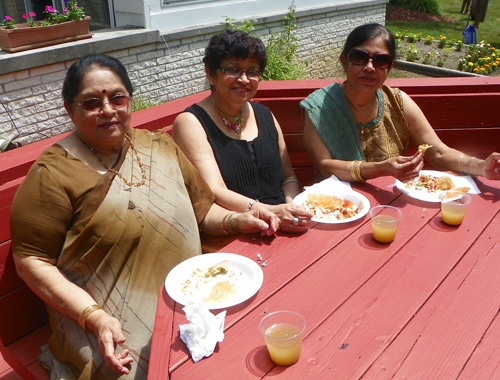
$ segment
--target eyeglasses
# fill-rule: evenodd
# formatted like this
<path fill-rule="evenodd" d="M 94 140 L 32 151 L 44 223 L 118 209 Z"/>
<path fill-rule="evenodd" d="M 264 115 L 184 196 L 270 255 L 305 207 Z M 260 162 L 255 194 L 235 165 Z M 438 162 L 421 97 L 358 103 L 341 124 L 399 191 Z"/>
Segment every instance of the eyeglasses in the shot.
<path fill-rule="evenodd" d="M 360 49 L 352 49 L 348 54 L 349 61 L 353 64 L 359 66 L 365 66 L 371 58 L 373 66 L 382 69 L 386 69 L 390 67 L 393 63 L 393 59 L 391 55 L 381 53 L 372 55 L 365 51 Z"/>
<path fill-rule="evenodd" d="M 226 77 L 233 78 L 240 78 L 244 72 L 246 76 L 249 80 L 253 80 L 257 81 L 261 79 L 262 74 L 260 71 L 252 70 L 247 71 L 238 69 L 231 67 L 219 67 L 220 70 L 224 73 Z"/>
<path fill-rule="evenodd" d="M 86 111 L 91 111 L 102 110 L 105 104 L 109 104 L 115 110 L 119 108 L 125 107 L 129 103 L 131 98 L 125 95 L 116 95 L 111 97 L 108 102 L 104 102 L 98 98 L 90 98 L 81 103 L 77 103 Z"/>

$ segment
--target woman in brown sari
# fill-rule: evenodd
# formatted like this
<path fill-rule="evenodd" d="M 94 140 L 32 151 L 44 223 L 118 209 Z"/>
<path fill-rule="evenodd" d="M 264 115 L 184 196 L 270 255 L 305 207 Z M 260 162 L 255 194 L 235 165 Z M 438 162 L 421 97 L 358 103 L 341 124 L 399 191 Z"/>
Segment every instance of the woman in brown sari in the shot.
<path fill-rule="evenodd" d="M 168 272 L 181 261 L 201 253 L 199 230 L 209 235 L 223 235 L 239 232 L 260 232 L 268 236 L 276 231 L 279 222 L 275 215 L 265 210 L 242 213 L 232 213 L 216 205 L 210 190 L 167 133 L 130 129 L 132 85 L 124 67 L 117 59 L 100 55 L 82 57 L 69 69 L 63 88 L 64 105 L 77 130 L 45 151 L 30 170 L 13 203 L 11 221 L 13 254 L 19 274 L 36 294 L 46 303 L 53 333 L 42 361 L 56 379 L 146 379 L 158 290 Z"/>

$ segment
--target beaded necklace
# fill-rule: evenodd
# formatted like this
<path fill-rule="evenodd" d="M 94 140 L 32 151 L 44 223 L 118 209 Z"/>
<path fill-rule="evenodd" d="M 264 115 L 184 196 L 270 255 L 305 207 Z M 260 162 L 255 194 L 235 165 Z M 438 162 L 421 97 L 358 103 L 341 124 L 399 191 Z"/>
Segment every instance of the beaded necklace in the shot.
<path fill-rule="evenodd" d="M 242 113 L 242 108 L 244 107 L 241 107 L 237 116 L 232 116 L 225 113 L 220 110 L 217 106 L 213 97 L 212 95 L 211 97 L 212 102 L 214 106 L 214 107 L 217 111 L 221 117 L 224 124 L 231 130 L 232 130 L 238 134 L 242 134 L 241 133 L 244 127 L 244 119 L 241 117 Z M 223 114 L 224 114 L 233 118 L 235 123 L 231 123 L 227 121 Z"/>
<path fill-rule="evenodd" d="M 93 154 L 97 157 L 104 168 L 118 176 L 126 185 L 130 187 L 134 186 L 137 187 L 141 186 L 145 184 L 146 176 L 144 166 L 141 162 L 141 160 L 138 154 L 138 151 L 132 141 L 128 134 L 125 134 L 125 137 L 129 142 L 133 152 L 133 157 L 137 162 L 139 166 L 141 173 L 142 181 L 135 183 L 127 181 L 123 176 L 123 175 L 116 170 L 111 168 L 107 165 L 99 154 L 91 147 L 84 143 Z"/>

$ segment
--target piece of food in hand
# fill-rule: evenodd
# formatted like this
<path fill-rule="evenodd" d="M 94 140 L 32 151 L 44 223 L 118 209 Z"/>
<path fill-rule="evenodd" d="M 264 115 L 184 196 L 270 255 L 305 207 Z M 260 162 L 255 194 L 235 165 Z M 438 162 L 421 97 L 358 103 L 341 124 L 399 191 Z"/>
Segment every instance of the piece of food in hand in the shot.
<path fill-rule="evenodd" d="M 214 277 L 220 274 L 227 274 L 228 272 L 229 265 L 227 260 L 225 260 L 208 268 L 207 272 L 205 273 L 205 277 Z"/>
<path fill-rule="evenodd" d="M 421 144 L 418 148 L 418 152 L 422 154 L 425 154 L 426 150 L 432 147 L 433 147 L 433 145 L 425 144 Z"/>

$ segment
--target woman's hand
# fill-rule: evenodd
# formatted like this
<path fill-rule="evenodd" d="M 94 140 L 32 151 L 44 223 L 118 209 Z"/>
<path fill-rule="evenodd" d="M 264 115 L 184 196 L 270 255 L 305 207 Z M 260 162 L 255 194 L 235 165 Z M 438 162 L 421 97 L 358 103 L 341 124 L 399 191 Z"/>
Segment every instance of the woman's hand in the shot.
<path fill-rule="evenodd" d="M 390 175 L 403 182 L 407 181 L 413 178 L 418 176 L 420 171 L 424 167 L 424 162 L 423 155 L 417 152 L 412 156 L 400 156 L 388 159 L 388 160 L 382 162 L 388 175 Z"/>
<path fill-rule="evenodd" d="M 275 234 L 280 225 L 280 220 L 276 214 L 263 207 L 259 207 L 251 210 L 251 211 L 243 213 L 237 213 L 232 216 L 231 221 L 231 225 L 235 231 L 245 233 L 251 233 L 260 232 L 262 236 L 269 236 Z"/>
<path fill-rule="evenodd" d="M 311 212 L 306 210 L 303 206 L 290 203 L 286 203 L 279 205 L 273 206 L 269 206 L 269 209 L 275 213 L 280 219 L 280 230 L 289 233 L 299 233 L 305 230 L 313 215 Z"/>
<path fill-rule="evenodd" d="M 493 153 L 485 159 L 483 165 L 483 176 L 488 179 L 496 180 L 500 180 L 500 153 Z"/>
<path fill-rule="evenodd" d="M 118 373 L 125 374 L 129 374 L 129 368 L 125 367 L 134 360 L 129 354 L 129 350 L 125 349 L 120 352 L 116 352 L 116 345 L 125 343 L 125 336 L 123 335 L 120 322 L 115 318 L 106 313 L 104 310 L 99 310 L 91 313 L 86 322 L 86 327 L 96 335 L 99 345 L 99 351 L 103 357 L 108 368 Z"/>

